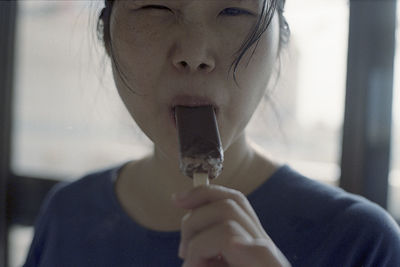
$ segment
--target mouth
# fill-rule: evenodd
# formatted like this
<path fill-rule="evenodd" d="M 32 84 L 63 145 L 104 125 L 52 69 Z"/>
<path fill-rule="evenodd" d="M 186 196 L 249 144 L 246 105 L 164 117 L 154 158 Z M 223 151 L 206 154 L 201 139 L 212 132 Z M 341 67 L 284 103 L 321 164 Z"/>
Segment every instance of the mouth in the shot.
<path fill-rule="evenodd" d="M 210 99 L 206 97 L 188 96 L 178 96 L 173 99 L 171 104 L 170 107 L 170 116 L 172 121 L 176 129 L 176 127 L 175 108 L 178 106 L 193 107 L 208 106 L 212 106 L 217 117 L 219 112 L 219 108 L 218 106 L 215 102 Z"/>

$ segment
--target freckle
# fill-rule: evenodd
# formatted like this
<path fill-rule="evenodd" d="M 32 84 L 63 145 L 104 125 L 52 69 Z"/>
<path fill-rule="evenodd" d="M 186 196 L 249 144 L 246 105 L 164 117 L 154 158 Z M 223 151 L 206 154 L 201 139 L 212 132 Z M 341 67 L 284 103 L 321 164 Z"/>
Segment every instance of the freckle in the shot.
<path fill-rule="evenodd" d="M 133 26 L 130 26 L 129 30 L 132 31 L 136 31 L 136 27 L 132 25 Z"/>

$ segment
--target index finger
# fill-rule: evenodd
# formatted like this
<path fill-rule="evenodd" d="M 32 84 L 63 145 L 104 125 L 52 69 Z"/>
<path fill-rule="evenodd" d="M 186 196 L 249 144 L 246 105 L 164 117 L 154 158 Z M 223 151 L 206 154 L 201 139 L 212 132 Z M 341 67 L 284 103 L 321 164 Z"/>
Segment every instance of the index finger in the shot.
<path fill-rule="evenodd" d="M 234 200 L 259 227 L 264 230 L 255 212 L 245 196 L 239 191 L 218 185 L 210 185 L 204 186 L 202 185 L 185 192 L 176 194 L 174 198 L 176 204 L 180 207 L 186 209 L 195 209 L 199 207 L 207 204 L 213 202 L 225 199 L 229 199 Z"/>

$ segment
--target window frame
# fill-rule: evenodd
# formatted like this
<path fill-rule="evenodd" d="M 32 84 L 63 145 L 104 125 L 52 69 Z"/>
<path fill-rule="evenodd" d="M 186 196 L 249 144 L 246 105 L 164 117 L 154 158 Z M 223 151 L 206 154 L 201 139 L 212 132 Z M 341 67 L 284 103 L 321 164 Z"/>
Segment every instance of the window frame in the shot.
<path fill-rule="evenodd" d="M 342 149 L 340 187 L 350 192 L 362 195 L 379 204 L 386 209 L 387 205 L 388 175 L 390 163 L 390 156 L 393 90 L 393 75 L 395 47 L 396 15 L 396 0 L 382 1 L 378 0 L 370 1 L 350 0 L 349 42 L 345 108 Z M 13 224 L 33 225 L 42 201 L 50 188 L 60 180 L 41 177 L 27 177 L 15 175 L 10 168 L 12 134 L 12 102 L 14 71 L 16 22 L 18 1 L 0 1 L 0 36 L 7 36 L 0 39 L 0 130 L 0 150 L 2 154 L 0 158 L 0 266 L 8 266 L 8 242 L 7 238 L 9 226 Z M 379 92 L 383 92 L 383 97 L 376 97 L 376 83 L 384 86 Z M 375 77 L 367 80 L 366 77 Z"/>
<path fill-rule="evenodd" d="M 7 213 L 7 202 L 6 197 L 8 186 L 8 178 L 10 173 L 11 131 L 11 121 L 12 97 L 14 62 L 14 52 L 17 6 L 14 1 L 0 1 L 0 36 L 5 36 L 5 38 L 0 38 L 0 130 L 0 151 L 1 155 L 0 160 L 0 266 L 7 266 L 8 262 L 8 233 L 9 217 Z"/>
<path fill-rule="evenodd" d="M 340 187 L 347 191 L 361 195 L 377 203 L 387 210 L 388 181 L 390 166 L 390 158 L 392 115 L 394 65 L 396 38 L 396 0 L 381 1 L 377 0 L 369 1 L 351 0 L 350 7 L 349 34 L 345 110 L 343 130 Z"/>

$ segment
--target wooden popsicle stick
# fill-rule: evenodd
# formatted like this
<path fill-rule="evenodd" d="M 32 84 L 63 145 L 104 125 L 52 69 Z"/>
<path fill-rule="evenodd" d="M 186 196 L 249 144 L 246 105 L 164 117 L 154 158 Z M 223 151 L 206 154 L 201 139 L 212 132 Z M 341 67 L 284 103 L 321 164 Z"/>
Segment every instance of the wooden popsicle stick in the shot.
<path fill-rule="evenodd" d="M 209 181 L 208 174 L 206 173 L 194 173 L 193 175 L 193 179 L 194 187 L 196 187 L 202 185 L 209 185 Z"/>

